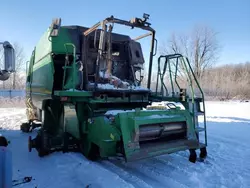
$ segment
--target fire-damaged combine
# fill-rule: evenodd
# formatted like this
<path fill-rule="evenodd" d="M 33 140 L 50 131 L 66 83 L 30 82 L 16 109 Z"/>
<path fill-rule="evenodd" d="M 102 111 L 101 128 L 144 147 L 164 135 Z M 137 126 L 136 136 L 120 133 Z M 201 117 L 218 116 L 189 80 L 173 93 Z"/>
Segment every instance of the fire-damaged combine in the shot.
<path fill-rule="evenodd" d="M 155 37 L 155 31 L 148 21 L 149 15 L 144 14 L 143 18 L 134 18 L 128 21 L 119 19 L 112 16 L 101 21 L 89 28 L 80 26 L 61 26 L 61 19 L 54 20 L 49 28 L 43 35 L 33 51 L 29 64 L 26 89 L 28 122 L 21 125 L 22 131 L 27 132 L 39 127 L 36 138 L 29 137 L 29 150 L 36 149 L 41 157 L 55 151 L 79 151 L 91 160 L 116 156 L 123 156 L 126 161 L 131 161 L 186 150 L 190 151 L 190 161 L 195 162 L 197 158 L 196 150 L 200 149 L 200 157 L 205 158 L 207 154 L 206 126 L 204 100 L 203 93 L 193 73 L 188 59 L 179 54 L 160 56 L 157 63 L 153 63 L 153 58 L 156 54 L 157 44 Z M 114 32 L 115 25 L 146 31 L 147 33 L 134 38 Z M 147 55 L 149 62 L 145 62 L 146 56 L 139 41 L 144 38 L 150 38 L 151 42 L 149 55 Z M 186 74 L 187 86 L 190 91 L 189 95 L 187 88 L 182 88 L 176 73 L 181 71 Z M 151 87 L 152 71 L 157 70 L 157 81 L 156 88 Z M 202 97 L 195 97 L 194 84 L 198 85 Z M 198 122 L 198 114 L 204 117 L 203 127 Z M 147 77 L 143 72 L 146 63 L 148 67 Z M 170 87 L 173 92 L 169 93 L 167 81 L 171 81 Z M 204 133 L 203 142 L 200 133 Z M 171 75 L 167 79 L 166 75 Z"/>

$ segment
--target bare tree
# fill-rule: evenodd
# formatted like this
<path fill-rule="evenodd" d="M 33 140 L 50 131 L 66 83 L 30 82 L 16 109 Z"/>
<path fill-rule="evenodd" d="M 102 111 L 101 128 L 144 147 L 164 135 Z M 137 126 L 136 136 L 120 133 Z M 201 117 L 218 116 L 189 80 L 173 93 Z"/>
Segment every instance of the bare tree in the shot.
<path fill-rule="evenodd" d="M 25 72 L 25 57 L 23 47 L 21 47 L 18 43 L 14 43 L 14 47 L 16 55 L 16 71 L 13 75 L 12 84 L 12 88 L 15 89 L 16 89 L 17 85 L 17 83 L 19 87 L 21 83 L 18 83 L 18 78 L 19 79 L 20 79 L 22 75 L 20 74 L 24 72 Z"/>
<path fill-rule="evenodd" d="M 205 26 L 203 27 L 199 26 L 201 27 L 195 27 L 191 33 L 187 33 L 178 35 L 175 33 L 173 33 L 167 45 L 162 46 L 161 51 L 161 53 L 180 53 L 188 57 L 190 61 L 192 67 L 195 73 L 196 77 L 200 80 L 205 70 L 211 67 L 215 64 L 218 58 L 220 48 L 216 37 L 217 33 L 215 32 L 210 28 Z"/>

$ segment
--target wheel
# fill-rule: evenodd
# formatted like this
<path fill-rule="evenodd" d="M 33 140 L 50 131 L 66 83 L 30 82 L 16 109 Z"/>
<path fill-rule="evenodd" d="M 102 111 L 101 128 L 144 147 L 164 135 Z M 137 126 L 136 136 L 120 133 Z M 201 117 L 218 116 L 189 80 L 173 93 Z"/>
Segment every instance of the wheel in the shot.
<path fill-rule="evenodd" d="M 38 155 L 39 157 L 43 157 L 49 154 L 49 151 L 47 151 L 41 148 L 41 149 L 38 150 Z"/>
<path fill-rule="evenodd" d="M 40 129 L 40 131 L 34 139 L 31 138 L 31 136 L 29 137 L 28 142 L 28 149 L 30 153 L 33 147 L 34 148 L 37 150 L 39 158 L 40 157 L 42 157 L 49 154 L 50 152 L 48 148 L 47 149 L 48 138 L 47 134 L 42 130 L 42 132 Z"/>
<path fill-rule="evenodd" d="M 100 154 L 99 147 L 95 144 L 92 143 L 91 146 L 91 148 L 88 155 L 88 159 L 92 161 L 96 161 L 100 158 Z"/>
<path fill-rule="evenodd" d="M 6 138 L 4 136 L 0 136 L 0 146 L 8 147 L 6 146 L 8 146 L 8 142 Z"/>
<path fill-rule="evenodd" d="M 99 147 L 95 144 L 92 143 L 90 146 L 86 145 L 84 145 L 84 141 L 80 141 L 78 145 L 79 151 L 81 153 L 88 159 L 92 161 L 95 161 L 99 159 L 100 157 L 100 152 Z M 89 151 L 88 152 L 88 147 L 90 147 Z"/>
<path fill-rule="evenodd" d="M 31 124 L 29 123 L 22 123 L 22 125 L 20 127 L 21 131 L 26 133 L 30 132 Z"/>
<path fill-rule="evenodd" d="M 189 152 L 190 152 L 189 161 L 193 163 L 195 163 L 197 159 L 197 155 L 195 149 L 190 149 Z"/>
<path fill-rule="evenodd" d="M 207 157 L 207 152 L 206 147 L 202 148 L 200 150 L 200 158 L 204 159 L 205 158 Z"/>

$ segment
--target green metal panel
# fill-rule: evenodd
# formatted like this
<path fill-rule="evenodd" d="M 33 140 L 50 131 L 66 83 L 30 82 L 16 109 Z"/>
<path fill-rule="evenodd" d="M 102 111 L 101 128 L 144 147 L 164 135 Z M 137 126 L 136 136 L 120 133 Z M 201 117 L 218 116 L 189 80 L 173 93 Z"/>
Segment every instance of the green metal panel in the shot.
<path fill-rule="evenodd" d="M 117 126 L 112 125 L 110 121 L 105 117 L 101 116 L 101 117 L 94 118 L 92 122 L 88 124 L 89 130 L 88 139 L 89 137 L 90 142 L 94 143 L 99 146 L 100 146 L 100 153 L 102 157 L 113 155 L 117 154 L 116 153 L 116 142 L 120 140 L 121 133 L 120 132 L 116 127 Z"/>
<path fill-rule="evenodd" d="M 47 55 L 51 53 L 52 49 L 51 41 L 49 39 L 50 30 L 48 28 L 46 32 L 44 32 L 44 33 L 37 44 L 35 50 L 35 63 L 37 63 Z"/>
<path fill-rule="evenodd" d="M 84 91 L 80 91 L 74 90 L 76 91 L 56 91 L 55 90 L 54 95 L 59 96 L 63 97 L 61 96 L 76 97 L 88 97 L 92 96 L 92 93 L 90 92 Z"/>
<path fill-rule="evenodd" d="M 192 122 L 192 118 L 186 110 L 176 110 L 158 111 L 145 111 L 135 112 L 121 113 L 117 116 L 119 116 L 119 122 L 123 140 L 125 154 L 128 161 L 146 157 L 149 156 L 153 156 L 166 153 L 170 153 L 173 151 L 178 151 L 189 148 L 189 145 L 193 147 L 198 147 L 199 143 L 194 133 L 194 128 Z M 167 123 L 170 122 L 186 122 L 187 126 L 187 136 L 188 140 L 179 141 L 177 145 L 174 144 L 174 148 L 172 147 L 174 143 L 165 143 L 159 146 L 161 148 L 154 147 L 152 146 L 146 149 L 146 152 L 140 148 L 138 139 L 139 133 L 139 129 L 140 125 L 153 124 Z M 165 145 L 165 148 L 162 146 Z"/>
<path fill-rule="evenodd" d="M 51 56 L 49 55 L 47 55 L 37 63 L 34 65 L 33 70 L 31 88 L 32 92 L 32 96 L 34 103 L 39 102 L 43 101 L 42 100 L 51 98 L 52 91 L 53 85 L 53 67 L 51 61 Z"/>
<path fill-rule="evenodd" d="M 79 125 L 75 108 L 75 105 L 69 104 L 65 104 L 64 109 L 64 116 L 65 120 L 64 118 L 65 123 L 64 121 L 65 127 L 65 131 L 69 133 L 73 136 L 78 139 L 80 139 Z"/>
<path fill-rule="evenodd" d="M 51 38 L 52 42 L 52 51 L 55 53 L 63 53 L 67 52 L 65 50 L 65 43 L 73 43 L 72 39 L 71 38 L 71 34 L 70 36 L 69 30 L 70 29 L 66 28 L 61 27 L 60 30 L 59 35 L 57 37 L 53 37 Z M 69 48 L 68 51 L 69 53 L 73 53 L 73 48 Z"/>

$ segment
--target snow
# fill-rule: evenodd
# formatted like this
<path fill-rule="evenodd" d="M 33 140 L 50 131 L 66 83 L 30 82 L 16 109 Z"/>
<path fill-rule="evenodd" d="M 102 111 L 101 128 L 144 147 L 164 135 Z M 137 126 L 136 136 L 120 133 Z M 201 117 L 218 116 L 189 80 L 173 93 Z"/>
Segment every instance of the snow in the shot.
<path fill-rule="evenodd" d="M 105 115 L 113 115 L 113 116 L 118 114 L 119 113 L 125 113 L 129 112 L 133 112 L 136 110 L 110 110 L 106 112 Z"/>
<path fill-rule="evenodd" d="M 128 88 L 118 88 L 111 84 L 99 84 L 96 86 L 100 89 L 113 90 L 127 90 L 142 91 L 149 91 L 149 89 L 139 86 L 128 86 Z M 124 85 L 127 85 L 127 82 L 123 82 Z"/>
<path fill-rule="evenodd" d="M 164 118 L 173 118 L 177 116 L 175 115 L 152 115 L 147 117 L 150 119 L 154 119 L 153 118 L 157 119 Z"/>
<path fill-rule="evenodd" d="M 166 187 L 176 188 L 183 187 L 204 187 L 209 188 L 220 187 L 224 188 L 228 187 L 232 188 L 237 187 L 245 188 L 250 187 L 250 163 L 249 159 L 250 155 L 250 138 L 249 134 L 250 130 L 250 103 L 230 102 L 206 102 L 208 141 L 208 158 L 204 163 L 200 162 L 193 164 L 188 161 L 189 151 L 180 152 L 173 154 L 160 156 L 134 162 L 126 163 L 117 159 L 113 159 L 94 162 L 89 161 L 82 155 L 78 153 L 65 153 L 57 152 L 43 158 L 39 158 L 35 150 L 29 153 L 27 142 L 29 135 L 35 136 L 36 132 L 30 133 L 21 133 L 19 129 L 21 123 L 25 121 L 25 108 L 9 106 L 0 109 L 0 132 L 8 138 L 11 142 L 9 146 L 13 153 L 13 180 L 21 178 L 25 176 L 31 176 L 35 179 L 29 183 L 18 186 L 24 188 L 32 187 L 45 188 L 62 188 L 70 187 L 81 188 L 89 186 L 90 188 L 111 187 L 126 187 L 124 188 L 141 187 L 145 188 Z"/>
<path fill-rule="evenodd" d="M 135 110 L 112 110 L 108 111 L 104 114 L 108 116 L 109 115 L 115 116 L 116 115 L 120 113 L 135 112 Z M 167 118 L 172 118 L 177 116 L 173 115 L 162 115 L 154 114 L 156 115 L 151 115 L 146 117 L 147 119 L 152 119 L 156 118 L 154 119 Z M 160 110 L 144 110 L 147 111 L 162 111 Z M 141 117 L 141 118 L 145 118 L 145 117 Z"/>
<path fill-rule="evenodd" d="M 115 85 L 107 84 L 98 84 L 98 86 L 97 87 L 101 89 L 117 89 L 113 86 Z"/>
<path fill-rule="evenodd" d="M 70 91 L 81 92 L 85 92 L 87 91 L 83 90 L 71 89 L 73 88 L 67 90 L 65 91 Z"/>

